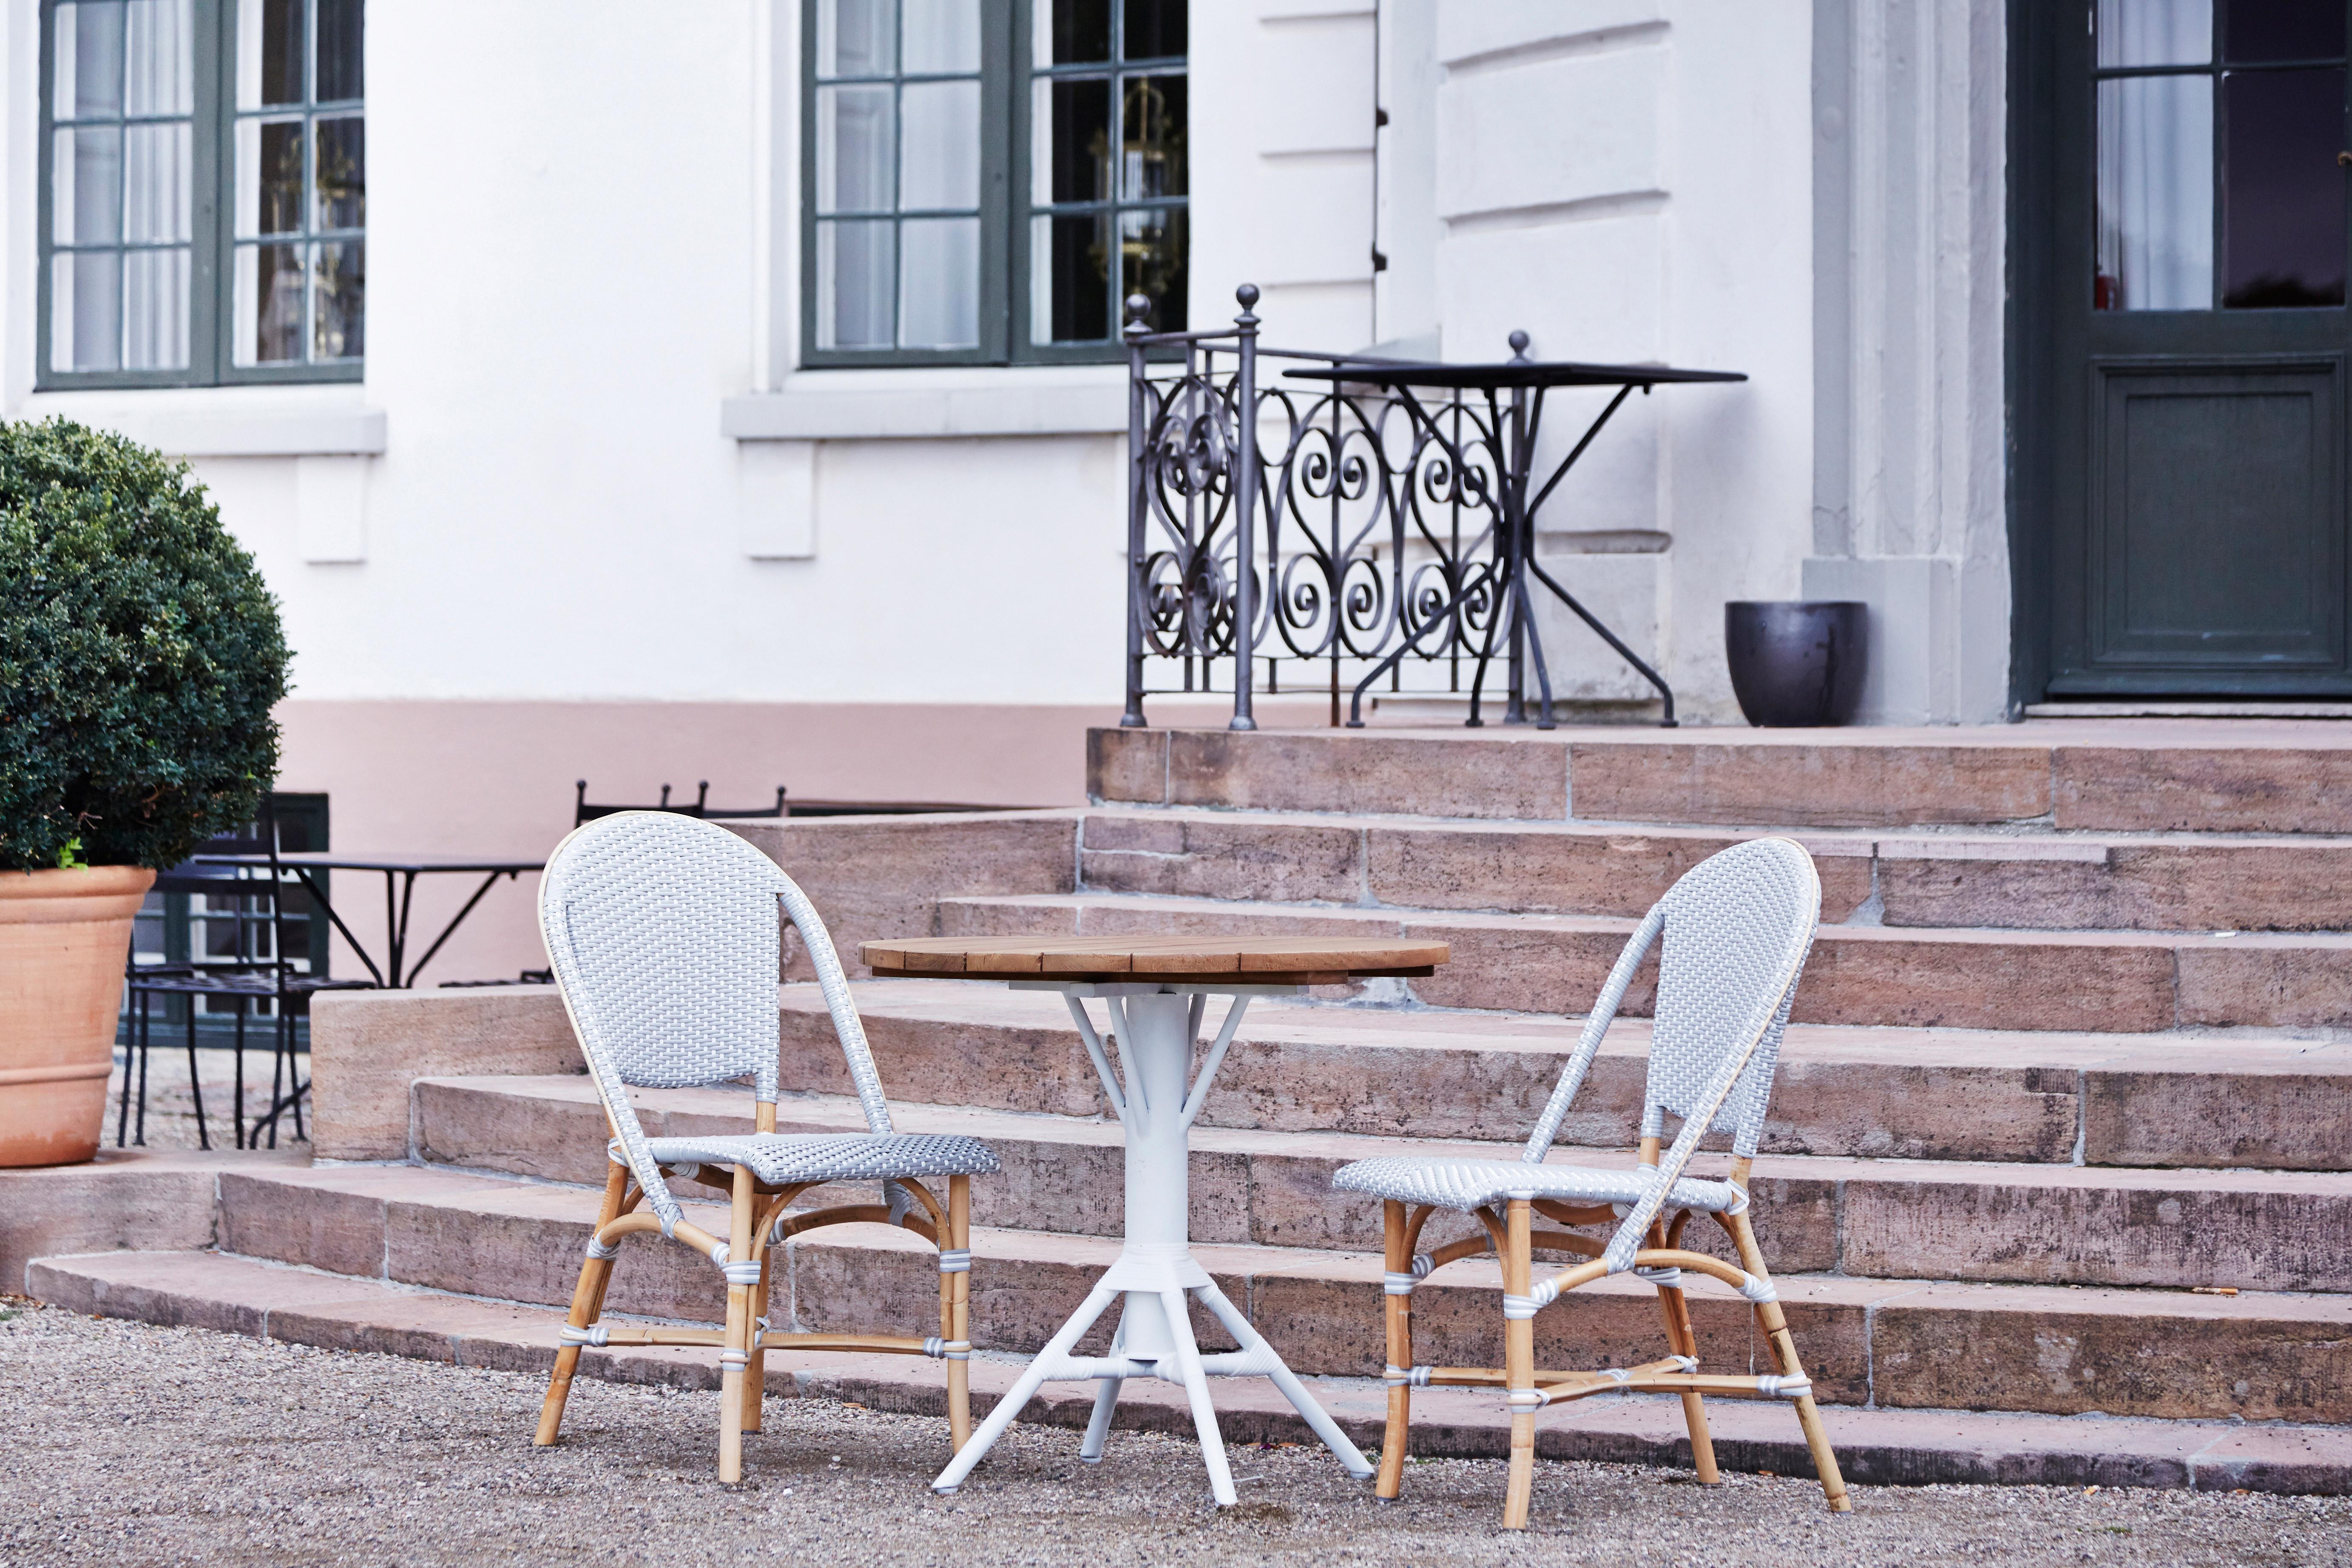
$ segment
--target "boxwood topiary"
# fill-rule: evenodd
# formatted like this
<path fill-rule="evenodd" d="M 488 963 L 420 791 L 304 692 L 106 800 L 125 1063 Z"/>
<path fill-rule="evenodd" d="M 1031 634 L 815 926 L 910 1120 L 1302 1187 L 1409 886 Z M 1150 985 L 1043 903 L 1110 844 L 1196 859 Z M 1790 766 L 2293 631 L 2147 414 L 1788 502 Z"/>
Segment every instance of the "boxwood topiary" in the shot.
<path fill-rule="evenodd" d="M 271 710 L 285 691 L 288 655 L 276 602 L 185 467 L 116 435 L 54 420 L 0 424 L 0 868 L 30 869 L 80 863 L 170 867 L 202 840 L 252 818 L 277 770 L 278 731 Z"/>

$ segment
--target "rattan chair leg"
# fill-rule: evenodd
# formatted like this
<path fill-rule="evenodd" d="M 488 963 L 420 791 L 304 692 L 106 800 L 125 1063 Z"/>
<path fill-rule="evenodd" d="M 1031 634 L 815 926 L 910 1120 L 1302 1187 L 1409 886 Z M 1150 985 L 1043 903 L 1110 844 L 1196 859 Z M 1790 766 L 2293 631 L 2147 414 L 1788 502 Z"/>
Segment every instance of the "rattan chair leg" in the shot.
<path fill-rule="evenodd" d="M 727 1313 L 721 1353 L 721 1413 L 719 1476 L 721 1484 L 735 1485 L 742 1479 L 743 1388 L 751 1339 L 751 1286 L 731 1283 L 727 1289 Z M 752 1256 L 756 1178 L 747 1166 L 735 1167 L 728 1258 L 743 1259 Z"/>
<path fill-rule="evenodd" d="M 1410 1386 L 1402 1382 L 1391 1384 L 1387 1391 L 1387 1415 L 1374 1493 L 1380 1500 L 1392 1501 L 1401 1495 L 1402 1477 L 1408 1451 L 1410 1418 Z M 1411 1295 L 1384 1295 L 1387 1366 L 1407 1372 L 1412 1369 Z M 1391 1276 L 1410 1276 L 1412 1266 L 1405 1205 L 1392 1200 L 1384 1202 L 1385 1269 Z"/>
<path fill-rule="evenodd" d="M 1808 1393 L 1796 1398 L 1797 1414 L 1831 1512 L 1850 1512 L 1853 1505 L 1813 1397 Z M 1754 1311 L 1782 1376 L 1803 1377 L 1799 1355 L 1778 1301 L 1759 1303 Z M 1727 1215 L 1730 1229 L 1744 1268 L 1759 1279 L 1770 1279 L 1746 1213 Z"/>
<path fill-rule="evenodd" d="M 1506 1385 L 1512 1398 L 1508 1482 L 1503 1524 L 1506 1529 L 1525 1529 L 1530 1511 L 1533 1472 L 1535 1407 L 1522 1403 L 1522 1394 L 1534 1393 L 1533 1319 L 1529 1317 L 1505 1320 Z M 1504 1272 L 1506 1295 L 1526 1298 L 1531 1291 L 1531 1204 L 1525 1198 L 1513 1198 L 1508 1203 Z"/>
<path fill-rule="evenodd" d="M 764 1350 L 758 1332 L 759 1324 L 772 1310 L 772 1250 L 760 1247 L 761 1275 L 751 1299 L 752 1337 L 744 1379 L 741 1429 L 748 1434 L 762 1430 L 764 1384 Z"/>
<path fill-rule="evenodd" d="M 533 1446 L 550 1446 L 555 1443 L 582 1348 L 574 1343 L 559 1347 Z M 596 1321 L 614 1259 L 589 1257 L 584 1259 L 566 1321 L 575 1329 L 585 1329 Z M 628 1180 L 625 1167 L 614 1164 L 609 1167 L 607 1183 L 595 1224 L 597 1232 L 619 1214 Z"/>
<path fill-rule="evenodd" d="M 952 1342 L 970 1343 L 970 1272 L 968 1268 L 942 1275 L 943 1304 L 942 1337 Z M 971 1434 L 969 1359 L 950 1359 L 947 1362 L 948 1404 L 952 1449 L 960 1451 Z M 970 1250 L 970 1178 L 966 1174 L 950 1177 L 948 1211 L 949 1250 Z"/>
<path fill-rule="evenodd" d="M 1701 1484 L 1718 1485 L 1720 1478 L 1701 1395 L 1694 1390 L 1681 1395 L 1696 1476 Z M 1696 1358 L 1696 1340 L 1689 1315 L 1685 1293 L 1677 1287 L 1660 1286 L 1658 1293 L 1670 1350 L 1676 1354 Z M 1679 1234 L 1670 1241 L 1663 1222 L 1653 1226 L 1650 1241 L 1654 1247 L 1678 1244 Z"/>

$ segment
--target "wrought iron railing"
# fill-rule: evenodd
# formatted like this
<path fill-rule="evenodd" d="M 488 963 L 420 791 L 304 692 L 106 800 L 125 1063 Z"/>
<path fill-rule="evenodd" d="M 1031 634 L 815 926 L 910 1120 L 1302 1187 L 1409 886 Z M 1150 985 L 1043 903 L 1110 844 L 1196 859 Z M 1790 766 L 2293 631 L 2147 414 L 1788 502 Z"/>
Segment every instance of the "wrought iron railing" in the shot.
<path fill-rule="evenodd" d="M 1267 382 L 1265 370 L 1365 363 L 1358 357 L 1260 347 L 1255 286 L 1236 290 L 1242 311 L 1229 331 L 1152 333 L 1140 325 L 1149 300 L 1128 301 L 1130 393 L 1126 726 L 1142 726 L 1147 695 L 1231 692 L 1234 729 L 1253 729 L 1255 694 L 1328 692 L 1332 723 L 1360 724 L 1365 694 L 1466 695 L 1475 726 L 1488 667 L 1500 663 L 1506 723 L 1525 720 L 1528 675 L 1539 688 L 1538 724 L 1552 722 L 1550 682 L 1528 610 L 1526 583 L 1529 569 L 1660 691 L 1671 724 L 1673 696 L 1654 672 L 1528 558 L 1527 475 L 1508 462 L 1532 437 L 1522 397 L 1372 386 L 1339 380 Z"/>

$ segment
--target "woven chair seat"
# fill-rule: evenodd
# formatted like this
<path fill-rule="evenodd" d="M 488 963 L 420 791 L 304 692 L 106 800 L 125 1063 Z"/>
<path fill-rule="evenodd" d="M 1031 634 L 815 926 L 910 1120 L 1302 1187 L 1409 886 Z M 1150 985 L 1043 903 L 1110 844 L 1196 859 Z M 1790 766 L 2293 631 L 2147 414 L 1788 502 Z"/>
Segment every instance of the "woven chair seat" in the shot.
<path fill-rule="evenodd" d="M 814 1181 L 889 1179 L 996 1173 L 1000 1162 L 983 1142 L 961 1136 L 889 1133 L 824 1135 L 763 1134 L 655 1138 L 646 1141 L 652 1162 L 666 1166 L 702 1163 L 746 1166 L 763 1183 L 777 1184 Z"/>
<path fill-rule="evenodd" d="M 1386 1157 L 1357 1162 L 1340 1169 L 1332 1178 L 1334 1187 L 1406 1204 L 1470 1211 L 1513 1197 L 1525 1196 L 1591 1204 L 1634 1205 L 1654 1190 L 1655 1168 L 1607 1169 L 1511 1161 L 1486 1161 Z M 1707 1212 L 1729 1211 L 1740 1203 L 1740 1190 L 1728 1182 L 1685 1177 L 1675 1182 L 1664 1206 Z"/>

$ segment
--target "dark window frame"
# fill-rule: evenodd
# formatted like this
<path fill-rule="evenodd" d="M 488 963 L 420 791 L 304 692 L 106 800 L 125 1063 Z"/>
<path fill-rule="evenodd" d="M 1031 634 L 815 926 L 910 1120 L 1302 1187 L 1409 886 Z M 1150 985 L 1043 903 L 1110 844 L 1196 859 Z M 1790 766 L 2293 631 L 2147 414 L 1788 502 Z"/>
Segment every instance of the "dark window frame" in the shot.
<path fill-rule="evenodd" d="M 1034 59 L 1034 12 L 1052 0 L 982 0 L 982 107 L 980 344 L 972 349 L 819 348 L 817 333 L 817 45 L 819 0 L 803 0 L 800 9 L 798 255 L 800 258 L 798 367 L 805 369 L 1124 363 L 1127 352 L 1118 336 L 1118 269 L 1114 262 L 1110 334 L 1099 342 L 1041 343 L 1032 342 L 1031 280 L 1033 218 L 1053 215 L 1109 214 L 1116 232 L 1118 213 L 1156 208 L 1184 214 L 1189 263 L 1190 179 L 1183 195 L 1171 197 L 1039 204 L 1033 200 L 1034 82 L 1056 76 L 1190 75 L 1190 56 L 1124 60 L 1124 5 L 1112 5 L 1110 60 L 1035 68 Z"/>
<path fill-rule="evenodd" d="M 2265 60 L 2242 60 L 2232 58 L 2233 42 L 2229 37 L 2229 9 L 2225 0 L 2207 0 L 2211 21 L 2208 59 L 2193 63 L 2107 67 L 2097 65 L 2095 25 L 2090 76 L 2093 94 L 2105 82 L 2165 77 L 2204 78 L 2211 84 L 2209 176 L 2213 195 L 2210 240 L 2212 274 L 2208 304 L 2161 310 L 2130 310 L 2134 314 L 2238 313 L 2256 310 L 2343 310 L 2343 303 L 2231 304 L 2228 299 L 2229 234 L 2225 185 L 2230 132 L 2229 78 L 2323 68 L 2352 69 L 2352 55 L 2302 57 Z M 2097 110 L 2095 100 L 2092 120 L 2095 128 Z M 2095 24 L 2095 3 L 2090 13 Z"/>
<path fill-rule="evenodd" d="M 188 363 L 184 368 L 154 370 L 58 370 L 53 364 L 54 156 L 56 121 L 56 18 L 61 0 L 40 0 L 37 32 L 38 131 L 37 148 L 35 391 L 39 392 L 265 384 L 353 383 L 363 379 L 365 358 L 236 365 L 231 342 L 235 321 L 235 132 L 241 116 L 236 108 L 235 16 L 240 0 L 191 0 L 192 104 Z M 315 77 L 317 0 L 306 0 L 306 72 Z M 320 106 L 308 102 L 269 113 L 301 114 L 308 122 L 321 117 Z M 365 121 L 365 96 L 336 106 Z M 306 135 L 306 169 L 316 140 Z M 307 210 L 302 239 L 310 239 Z"/>

